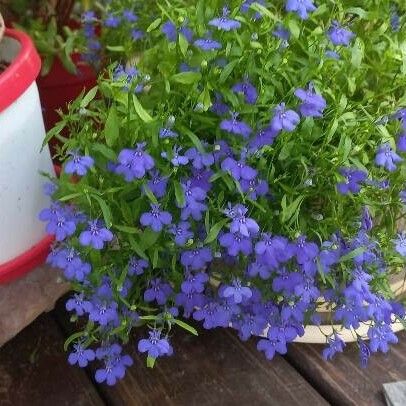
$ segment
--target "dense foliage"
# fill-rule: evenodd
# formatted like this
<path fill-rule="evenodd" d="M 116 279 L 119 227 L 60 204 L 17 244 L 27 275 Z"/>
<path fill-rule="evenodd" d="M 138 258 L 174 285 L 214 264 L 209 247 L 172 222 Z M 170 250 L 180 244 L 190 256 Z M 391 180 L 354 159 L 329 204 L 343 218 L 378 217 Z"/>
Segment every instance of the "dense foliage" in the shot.
<path fill-rule="evenodd" d="M 244 340 L 268 330 L 257 346 L 269 358 L 287 351 L 286 345 L 304 333 L 304 325 L 321 323 L 317 310 L 323 300 L 328 303 L 329 317 L 322 324 L 341 325 L 356 335 L 364 365 L 372 351 L 387 351 L 389 343 L 397 342 L 390 323 L 405 320 L 404 306 L 395 300 L 390 288 L 391 275 L 401 272 L 406 254 L 406 234 L 397 232 L 406 200 L 405 184 L 406 118 L 406 63 L 405 4 L 386 1 L 325 1 L 315 5 L 311 0 L 261 1 L 223 1 L 159 1 L 149 8 L 142 2 L 111 1 L 102 17 L 88 11 L 83 17 L 88 44 L 87 60 L 113 63 L 101 74 L 98 87 L 74 102 L 60 123 L 49 134 L 65 141 L 59 155 L 65 161 L 61 177 L 46 186 L 55 203 L 40 214 L 57 241 L 47 262 L 63 269 L 77 292 L 66 304 L 68 310 L 89 320 L 66 344 L 75 346 L 68 361 L 84 366 L 95 358 L 104 361 L 95 378 L 112 385 L 132 362 L 118 344 L 127 341 L 132 328 L 146 323 L 150 328 L 149 336 L 138 343 L 139 351 L 147 353 L 150 367 L 158 357 L 173 354 L 169 341 L 174 325 L 196 332 L 179 317 L 201 321 L 204 328 L 233 327 Z M 343 350 L 339 327 L 326 332 L 326 359 Z M 363 323 L 368 326 L 367 337 L 357 330 Z M 101 24 L 101 38 L 95 34 Z M 70 139 L 62 137 L 68 128 Z"/>

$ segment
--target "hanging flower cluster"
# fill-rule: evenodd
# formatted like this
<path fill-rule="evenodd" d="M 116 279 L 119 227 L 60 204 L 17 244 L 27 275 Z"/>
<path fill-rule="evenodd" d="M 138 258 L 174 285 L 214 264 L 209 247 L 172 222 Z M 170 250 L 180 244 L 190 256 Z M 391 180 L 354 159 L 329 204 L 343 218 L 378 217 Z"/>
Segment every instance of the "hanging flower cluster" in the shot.
<path fill-rule="evenodd" d="M 120 347 L 134 327 L 147 324 L 149 335 L 138 342 L 138 351 L 146 354 L 149 367 L 160 357 L 173 354 L 169 333 L 176 326 L 197 332 L 180 318 L 198 320 L 205 329 L 232 327 L 243 340 L 259 335 L 258 348 L 268 359 L 287 352 L 288 344 L 304 334 L 306 324 L 329 324 L 323 356 L 328 360 L 345 347 L 340 328 L 350 329 L 358 342 L 362 366 L 373 352 L 389 350 L 387 345 L 398 342 L 391 323 L 405 321 L 405 309 L 388 288 L 392 275 L 401 271 L 406 253 L 406 234 L 398 230 L 404 209 L 406 107 L 404 47 L 406 43 L 405 31 L 392 29 L 393 7 L 387 2 L 371 2 L 363 9 L 340 2 L 335 11 L 309 0 L 290 0 L 273 5 L 266 1 L 207 1 L 199 0 L 193 6 L 179 0 L 171 10 L 147 8 L 135 1 L 134 9 L 121 8 L 121 1 L 112 1 L 102 24 L 112 30 L 137 30 L 140 47 L 136 56 L 114 62 L 100 77 L 98 89 L 75 101 L 62 121 L 71 134 L 59 153 L 64 162 L 61 177 L 45 188 L 55 202 L 39 214 L 56 241 L 47 263 L 62 269 L 77 292 L 66 304 L 67 310 L 88 322 L 67 342 L 73 347 L 68 362 L 84 367 L 95 359 L 99 364 L 95 379 L 110 385 L 122 378 L 133 360 Z M 328 319 L 322 319 L 318 310 L 322 303 L 328 303 Z M 83 17 L 86 24 L 96 19 L 90 11 Z M 404 7 L 396 8 L 401 24 Z"/>

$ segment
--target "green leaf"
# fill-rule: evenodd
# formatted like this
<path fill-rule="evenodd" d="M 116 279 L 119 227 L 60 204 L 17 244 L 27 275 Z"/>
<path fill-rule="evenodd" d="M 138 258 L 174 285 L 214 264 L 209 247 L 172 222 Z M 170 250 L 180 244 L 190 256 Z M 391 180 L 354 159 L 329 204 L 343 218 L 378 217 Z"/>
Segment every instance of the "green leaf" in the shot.
<path fill-rule="evenodd" d="M 351 63 L 355 68 L 359 68 L 362 62 L 364 55 L 365 46 L 361 38 L 357 37 L 351 50 Z"/>
<path fill-rule="evenodd" d="M 145 193 L 150 201 L 154 204 L 158 204 L 158 202 L 155 196 L 149 187 L 148 186 L 146 182 L 143 186 L 143 191 L 144 189 Z"/>
<path fill-rule="evenodd" d="M 188 324 L 178 319 L 174 319 L 174 322 L 179 326 L 196 336 L 198 336 L 198 334 L 197 330 Z"/>
<path fill-rule="evenodd" d="M 204 242 L 206 244 L 213 242 L 218 236 L 219 233 L 223 227 L 227 224 L 228 220 L 229 219 L 223 219 L 221 220 L 212 226 Z"/>
<path fill-rule="evenodd" d="M 119 137 L 119 122 L 116 109 L 115 106 L 112 106 L 109 111 L 109 112 L 105 125 L 104 132 L 104 136 L 106 140 L 106 144 L 110 147 L 114 146 Z"/>
<path fill-rule="evenodd" d="M 97 85 L 91 89 L 83 98 L 80 103 L 80 108 L 84 108 L 88 106 L 88 105 L 95 97 L 98 91 L 98 87 Z"/>
<path fill-rule="evenodd" d="M 188 136 L 193 144 L 200 153 L 205 153 L 205 149 L 204 149 L 203 145 L 200 140 L 191 130 L 186 127 L 182 126 L 180 126 L 180 130 Z"/>
<path fill-rule="evenodd" d="M 362 8 L 360 7 L 350 7 L 346 9 L 346 13 L 348 13 L 357 15 L 363 19 L 368 19 L 369 15 L 369 13 Z"/>
<path fill-rule="evenodd" d="M 147 356 L 147 367 L 150 368 L 154 368 L 155 362 L 156 360 L 157 359 L 150 356 Z"/>
<path fill-rule="evenodd" d="M 97 201 L 102 211 L 103 216 L 106 227 L 109 228 L 112 226 L 112 215 L 109 207 L 107 204 L 101 197 L 94 194 L 90 195 Z"/>
<path fill-rule="evenodd" d="M 146 33 L 148 33 L 154 30 L 159 26 L 161 22 L 161 18 L 158 18 L 152 22 L 148 27 L 146 31 L 148 32 Z"/>
<path fill-rule="evenodd" d="M 158 239 L 160 235 L 160 233 L 154 231 L 148 228 L 144 230 L 144 232 L 140 235 L 140 239 L 141 247 L 145 250 L 146 250 L 154 245 Z"/>
<path fill-rule="evenodd" d="M 59 134 L 65 127 L 66 126 L 66 122 L 64 121 L 60 121 L 47 133 L 42 145 L 42 148 L 55 136 Z"/>
<path fill-rule="evenodd" d="M 125 50 L 124 46 L 120 45 L 116 46 L 112 46 L 108 45 L 107 44 L 106 49 L 112 52 L 125 52 Z"/>
<path fill-rule="evenodd" d="M 175 194 L 176 201 L 179 206 L 179 207 L 183 207 L 185 202 L 185 198 L 183 189 L 181 185 L 178 181 L 174 181 L 173 184 L 174 184 Z"/>
<path fill-rule="evenodd" d="M 235 59 L 226 65 L 222 70 L 218 81 L 221 84 L 225 82 L 233 71 L 234 69 L 240 61 L 238 60 L 240 59 Z"/>
<path fill-rule="evenodd" d="M 146 260 L 149 261 L 149 259 L 147 255 L 146 255 L 144 251 L 139 244 L 132 235 L 129 235 L 128 237 L 130 244 L 131 248 L 135 251 L 137 255 Z"/>
<path fill-rule="evenodd" d="M 285 207 L 282 207 L 282 211 L 281 222 L 285 222 L 289 221 L 298 210 L 304 198 L 304 196 L 298 196 L 292 203 Z M 286 203 L 286 198 L 285 200 L 285 205 Z"/>
<path fill-rule="evenodd" d="M 90 147 L 92 151 L 98 152 L 104 156 L 106 158 L 111 161 L 116 161 L 117 157 L 115 152 L 110 148 L 103 144 L 99 143 L 94 143 L 96 144 L 92 144 Z"/>
<path fill-rule="evenodd" d="M 122 225 L 114 225 L 113 227 L 118 230 L 125 233 L 130 234 L 140 234 L 141 232 L 141 230 L 135 227 L 133 227 Z"/>
<path fill-rule="evenodd" d="M 143 107 L 135 94 L 133 96 L 133 102 L 135 110 L 138 115 L 145 123 L 149 123 L 153 121 L 153 119 Z"/>
<path fill-rule="evenodd" d="M 152 268 L 155 269 L 156 269 L 158 264 L 159 258 L 159 249 L 154 249 L 152 261 Z"/>
<path fill-rule="evenodd" d="M 184 35 L 180 33 L 178 39 L 179 47 L 181 52 L 185 57 L 187 54 L 187 52 L 189 44 L 187 40 L 184 36 Z"/>
<path fill-rule="evenodd" d="M 366 251 L 366 248 L 364 247 L 359 247 L 357 248 L 345 255 L 341 257 L 339 262 L 342 263 L 354 258 L 359 255 Z"/>
<path fill-rule="evenodd" d="M 170 77 L 171 81 L 182 84 L 193 84 L 199 82 L 202 76 L 200 72 L 181 72 Z"/>
<path fill-rule="evenodd" d="M 66 340 L 64 344 L 64 351 L 67 351 L 69 346 L 72 342 L 78 338 L 82 337 L 83 336 L 88 334 L 84 331 L 82 331 L 73 334 L 69 337 Z"/>
<path fill-rule="evenodd" d="M 298 39 L 300 35 L 300 28 L 296 19 L 290 19 L 288 22 L 288 27 L 292 35 L 295 39 Z"/>
<path fill-rule="evenodd" d="M 64 202 L 65 201 L 71 200 L 81 196 L 83 194 L 79 193 L 71 193 L 73 194 L 66 195 L 58 199 L 58 201 Z"/>

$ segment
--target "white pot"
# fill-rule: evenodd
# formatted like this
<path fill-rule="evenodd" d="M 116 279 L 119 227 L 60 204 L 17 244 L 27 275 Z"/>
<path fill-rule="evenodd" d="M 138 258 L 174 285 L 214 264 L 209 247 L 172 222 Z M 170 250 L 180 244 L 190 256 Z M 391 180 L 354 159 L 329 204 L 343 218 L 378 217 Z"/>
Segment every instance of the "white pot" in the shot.
<path fill-rule="evenodd" d="M 5 273 L 21 272 L 25 266 L 25 272 L 38 263 L 38 254 L 43 261 L 50 242 L 46 235 L 43 223 L 39 221 L 38 214 L 42 208 L 49 206 L 51 200 L 42 193 L 45 180 L 40 172 L 55 174 L 49 151 L 47 146 L 41 151 L 45 133 L 38 91 L 35 81 L 40 71 L 41 61 L 29 37 L 24 33 L 13 30 L 6 30 L 5 35 L 0 44 L 0 59 L 11 64 L 0 75 L 0 283 L 5 281 Z"/>

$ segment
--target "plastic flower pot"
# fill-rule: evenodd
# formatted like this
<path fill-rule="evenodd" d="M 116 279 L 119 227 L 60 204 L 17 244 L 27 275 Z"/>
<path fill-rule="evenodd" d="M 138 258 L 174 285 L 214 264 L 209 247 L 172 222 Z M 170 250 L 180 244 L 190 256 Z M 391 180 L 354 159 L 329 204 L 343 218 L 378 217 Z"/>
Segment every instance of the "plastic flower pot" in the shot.
<path fill-rule="evenodd" d="M 16 30 L 6 29 L 4 38 L 0 44 L 0 60 L 6 63 L 6 69 L 0 73 L 0 232 L 0 285 L 20 277 L 44 262 L 52 240 L 45 232 L 44 225 L 38 220 L 38 214 L 41 209 L 49 205 L 49 198 L 43 194 L 44 173 L 55 174 L 48 147 L 41 149 L 45 132 L 36 80 L 41 68 L 41 61 L 30 38 L 24 33 Z"/>
<path fill-rule="evenodd" d="M 37 80 L 43 111 L 45 126 L 47 130 L 51 129 L 60 118 L 60 116 L 56 110 L 62 109 L 64 111 L 67 104 L 75 99 L 84 90 L 88 90 L 96 85 L 96 75 L 93 69 L 88 65 L 80 60 L 80 54 L 73 54 L 72 59 L 76 66 L 77 70 L 75 74 L 68 72 L 59 59 L 55 58 L 51 71 L 46 76 L 40 77 Z"/>

